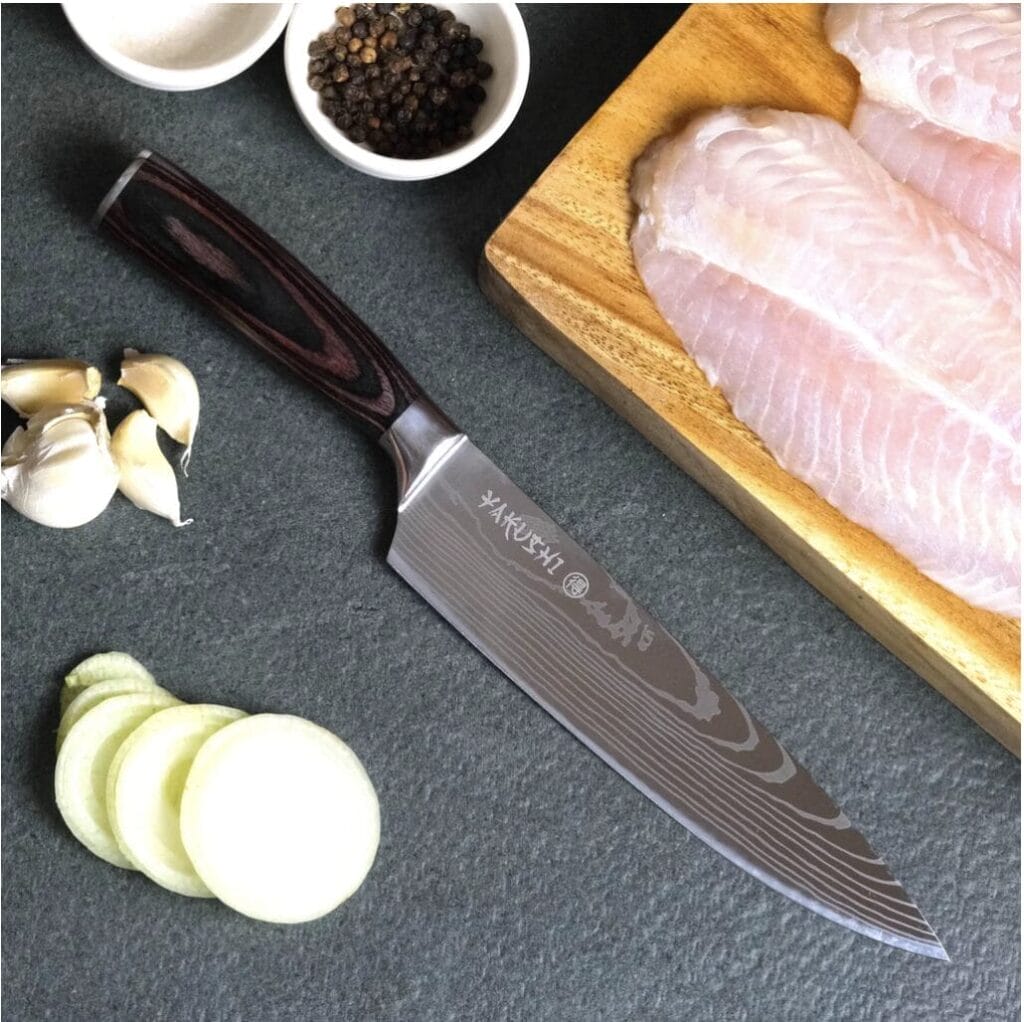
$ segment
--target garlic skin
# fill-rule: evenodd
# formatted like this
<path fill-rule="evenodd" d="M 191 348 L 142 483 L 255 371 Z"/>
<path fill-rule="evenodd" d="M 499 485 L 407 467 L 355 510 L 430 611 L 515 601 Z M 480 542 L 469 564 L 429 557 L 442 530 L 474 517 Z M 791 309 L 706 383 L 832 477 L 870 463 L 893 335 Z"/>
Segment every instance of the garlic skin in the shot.
<path fill-rule="evenodd" d="M 118 471 L 110 452 L 110 440 L 101 398 L 45 408 L 31 416 L 26 427 L 16 429 L 4 446 L 0 460 L 0 497 L 21 514 L 40 524 L 55 528 L 70 528 L 82 525 L 97 517 L 108 505 L 118 485 Z"/>
<path fill-rule="evenodd" d="M 98 396 L 103 380 L 98 369 L 81 361 L 70 359 L 42 359 L 38 360 L 12 361 L 0 367 L 0 398 L 25 418 L 47 407 L 59 405 L 72 405 Z"/>
<path fill-rule="evenodd" d="M 118 384 L 135 394 L 162 429 L 186 448 L 180 462 L 186 474 L 193 442 L 198 425 L 200 404 L 198 389 L 194 376 L 183 363 L 170 356 L 158 354 L 143 354 L 134 349 L 125 348 Z"/>
<path fill-rule="evenodd" d="M 120 472 L 119 489 L 138 507 L 168 519 L 177 527 L 192 523 L 192 518 L 182 522 L 177 484 L 173 469 L 159 448 L 156 431 L 158 422 L 144 410 L 136 410 L 128 415 L 115 429 L 111 442 L 111 452 Z"/>

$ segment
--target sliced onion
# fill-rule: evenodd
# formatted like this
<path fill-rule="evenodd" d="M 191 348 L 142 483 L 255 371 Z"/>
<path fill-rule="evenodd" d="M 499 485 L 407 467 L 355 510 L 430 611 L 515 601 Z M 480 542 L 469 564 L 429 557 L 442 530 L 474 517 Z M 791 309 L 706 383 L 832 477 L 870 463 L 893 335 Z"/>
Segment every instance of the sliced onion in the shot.
<path fill-rule="evenodd" d="M 161 886 L 180 894 L 196 897 L 212 897 L 211 893 L 194 869 L 181 841 L 179 811 L 185 780 L 196 754 L 209 737 L 226 725 L 245 716 L 242 711 L 218 705 L 201 704 L 176 706 L 154 713 L 124 741 L 115 755 L 107 775 L 106 801 L 111 825 L 118 846 L 132 864 Z"/>
<path fill-rule="evenodd" d="M 181 804 L 181 838 L 189 857 L 206 886 L 227 905 L 253 918 L 282 924 L 313 920 L 335 909 L 361 885 L 373 862 L 379 842 L 379 806 L 373 786 L 358 758 L 343 741 L 319 726 L 293 716 L 264 714 L 245 718 L 220 729 L 200 749 L 189 772 Z"/>

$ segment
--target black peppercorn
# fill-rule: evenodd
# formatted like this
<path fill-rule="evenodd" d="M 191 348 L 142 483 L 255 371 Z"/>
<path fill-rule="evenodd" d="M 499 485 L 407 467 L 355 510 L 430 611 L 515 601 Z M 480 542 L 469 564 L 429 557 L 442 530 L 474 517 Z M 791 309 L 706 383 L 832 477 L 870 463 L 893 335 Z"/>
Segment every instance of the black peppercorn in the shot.
<path fill-rule="evenodd" d="M 478 83 L 494 74 L 492 66 L 476 57 L 484 49 L 483 42 L 452 14 L 431 4 L 356 4 L 336 9 L 334 30 L 323 33 L 309 44 L 309 83 L 319 94 L 319 109 L 356 144 L 365 144 L 375 152 L 399 158 L 419 158 L 431 155 L 472 136 L 472 120 L 487 94 Z"/>

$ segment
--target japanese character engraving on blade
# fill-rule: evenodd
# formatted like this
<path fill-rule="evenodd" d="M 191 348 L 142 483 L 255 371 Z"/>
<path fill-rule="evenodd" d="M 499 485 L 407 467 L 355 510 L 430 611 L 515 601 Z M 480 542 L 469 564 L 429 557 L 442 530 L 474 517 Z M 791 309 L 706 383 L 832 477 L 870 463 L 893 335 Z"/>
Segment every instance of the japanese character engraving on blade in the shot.
<path fill-rule="evenodd" d="M 878 856 L 804 769 L 652 617 L 461 434 L 421 403 L 410 408 L 383 439 L 399 469 L 400 509 L 388 562 L 476 647 L 608 764 L 706 843 L 768 885 L 834 921 L 886 943 L 932 957 L 947 958 L 932 929 Z"/>

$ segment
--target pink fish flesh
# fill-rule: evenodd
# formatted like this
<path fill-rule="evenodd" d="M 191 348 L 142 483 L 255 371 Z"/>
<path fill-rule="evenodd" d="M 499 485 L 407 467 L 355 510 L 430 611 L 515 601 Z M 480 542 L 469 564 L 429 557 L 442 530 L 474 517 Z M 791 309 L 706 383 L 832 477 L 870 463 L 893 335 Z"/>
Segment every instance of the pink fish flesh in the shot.
<path fill-rule="evenodd" d="M 888 541 L 927 575 L 973 604 L 1005 615 L 1020 615 L 1020 291 L 1016 266 L 935 203 L 894 180 L 833 119 L 771 110 L 724 109 L 697 118 L 678 136 L 656 142 L 636 166 L 632 192 L 639 211 L 631 239 L 636 264 L 646 288 L 690 355 L 782 466 L 852 519 Z"/>
<path fill-rule="evenodd" d="M 1015 4 L 834 4 L 829 7 L 824 24 L 831 45 L 858 67 L 862 91 L 850 128 L 852 134 L 892 175 L 942 204 L 967 226 L 1019 262 L 1021 187 L 1020 162 L 1021 48 L 1020 7 Z"/>

